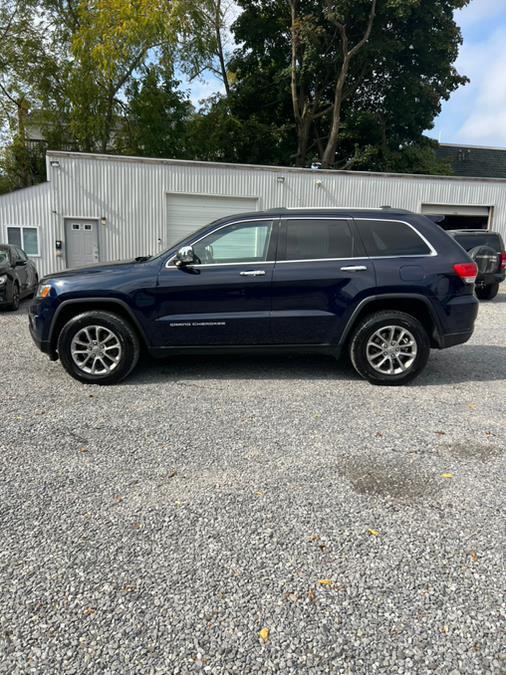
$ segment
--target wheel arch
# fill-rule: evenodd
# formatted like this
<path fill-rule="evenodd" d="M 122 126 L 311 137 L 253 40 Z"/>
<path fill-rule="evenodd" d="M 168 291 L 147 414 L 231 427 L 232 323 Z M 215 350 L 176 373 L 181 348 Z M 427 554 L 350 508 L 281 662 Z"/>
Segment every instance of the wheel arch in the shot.
<path fill-rule="evenodd" d="M 126 302 L 116 298 L 87 298 L 83 299 L 75 299 L 64 301 L 57 308 L 51 327 L 48 342 L 51 357 L 56 355 L 56 348 L 59 335 L 64 325 L 73 317 L 87 311 L 109 311 L 126 320 L 131 324 L 137 335 L 142 346 L 147 348 L 148 344 L 144 330 Z"/>
<path fill-rule="evenodd" d="M 442 343 L 442 334 L 440 322 L 435 311 L 430 302 L 425 296 L 417 294 L 384 294 L 367 297 L 358 304 L 349 318 L 338 344 L 338 349 L 342 350 L 349 341 L 355 328 L 366 316 L 378 311 L 402 311 L 415 317 L 421 322 L 427 332 L 432 347 L 439 348 Z"/>

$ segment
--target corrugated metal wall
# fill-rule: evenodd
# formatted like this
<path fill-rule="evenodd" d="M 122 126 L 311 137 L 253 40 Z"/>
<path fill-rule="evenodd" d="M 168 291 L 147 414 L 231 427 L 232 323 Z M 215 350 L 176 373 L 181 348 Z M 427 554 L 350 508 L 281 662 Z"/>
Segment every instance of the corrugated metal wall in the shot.
<path fill-rule="evenodd" d="M 259 209 L 281 206 L 339 206 L 376 207 L 387 204 L 420 212 L 422 204 L 480 205 L 494 208 L 492 226 L 506 235 L 506 181 L 498 180 L 319 171 L 118 157 L 59 152 L 49 152 L 48 157 L 48 184 L 0 197 L 0 229 L 9 221 L 15 224 L 36 224 L 42 228 L 41 241 L 43 253 L 40 268 L 43 273 L 64 269 L 65 260 L 56 256 L 54 246 L 55 239 L 64 240 L 64 217 L 106 218 L 100 226 L 99 243 L 101 260 L 112 260 L 157 253 L 165 248 L 169 235 L 168 230 L 167 195 L 171 193 L 257 197 Z"/>
<path fill-rule="evenodd" d="M 46 183 L 21 190 L 0 196 L 0 242 L 7 243 L 8 239 L 7 230 L 8 226 L 25 226 L 38 227 L 39 250 L 40 256 L 33 258 L 40 276 L 47 274 L 56 268 L 53 250 L 54 246 L 54 231 L 57 223 L 55 215 L 51 213 L 50 198 L 50 183 Z"/>

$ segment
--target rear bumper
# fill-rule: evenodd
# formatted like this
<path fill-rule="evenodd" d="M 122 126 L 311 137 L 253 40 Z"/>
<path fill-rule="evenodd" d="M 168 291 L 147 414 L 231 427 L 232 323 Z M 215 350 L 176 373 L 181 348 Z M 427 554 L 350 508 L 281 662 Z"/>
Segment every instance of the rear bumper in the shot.
<path fill-rule="evenodd" d="M 501 271 L 495 273 L 480 275 L 477 276 L 476 283 L 478 285 L 488 285 L 496 283 L 500 283 L 504 281 L 506 277 L 506 271 Z"/>
<path fill-rule="evenodd" d="M 441 332 L 439 338 L 439 348 L 443 349 L 467 342 L 471 337 L 474 331 L 474 325 L 477 317 L 479 306 L 479 302 L 475 294 L 455 297 L 445 305 L 445 315 Z"/>
<path fill-rule="evenodd" d="M 439 348 L 443 349 L 467 342 L 471 337 L 474 331 L 474 330 L 463 332 L 457 333 L 453 333 L 442 335 Z"/>

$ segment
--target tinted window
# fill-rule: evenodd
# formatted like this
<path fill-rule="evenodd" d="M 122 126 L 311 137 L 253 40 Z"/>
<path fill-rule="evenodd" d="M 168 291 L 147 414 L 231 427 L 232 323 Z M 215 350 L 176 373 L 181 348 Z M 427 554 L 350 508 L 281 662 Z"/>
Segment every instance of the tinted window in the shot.
<path fill-rule="evenodd" d="M 23 251 L 21 249 L 17 248 L 15 250 L 18 258 L 24 261 L 27 261 L 27 257 Z"/>
<path fill-rule="evenodd" d="M 349 225 L 346 220 L 316 219 L 294 220 L 286 220 L 286 247 L 285 260 L 312 260 L 316 259 L 349 258 L 359 255 L 354 249 L 354 241 Z"/>
<path fill-rule="evenodd" d="M 407 224 L 400 222 L 381 220 L 376 221 L 372 220 L 357 220 L 356 222 L 369 255 L 374 257 L 389 256 L 424 255 L 430 254 L 430 249 L 417 233 Z"/>
<path fill-rule="evenodd" d="M 202 264 L 213 264 L 237 262 L 262 262 L 267 260 L 272 225 L 271 221 L 261 221 L 256 223 L 249 222 L 229 226 L 211 234 L 193 245 L 194 252 Z"/>
<path fill-rule="evenodd" d="M 7 227 L 8 239 L 8 243 L 14 246 L 22 247 L 21 231 L 21 227 Z"/>
<path fill-rule="evenodd" d="M 503 249 L 503 244 L 500 235 L 496 233 L 489 233 L 483 232 L 483 233 L 459 235 L 454 235 L 455 240 L 467 251 L 469 251 L 474 248 L 481 245 L 486 245 L 500 253 Z"/>

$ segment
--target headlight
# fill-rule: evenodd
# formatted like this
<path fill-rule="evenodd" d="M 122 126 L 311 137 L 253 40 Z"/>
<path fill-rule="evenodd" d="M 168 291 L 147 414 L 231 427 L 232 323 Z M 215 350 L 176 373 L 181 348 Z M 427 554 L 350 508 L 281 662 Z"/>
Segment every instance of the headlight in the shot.
<path fill-rule="evenodd" d="M 36 296 L 36 298 L 43 299 L 49 296 L 51 289 L 51 285 L 47 284 L 40 284 L 38 288 Z"/>
<path fill-rule="evenodd" d="M 0 275 L 0 287 L 4 286 L 7 282 L 7 275 L 3 274 L 5 275 Z"/>

